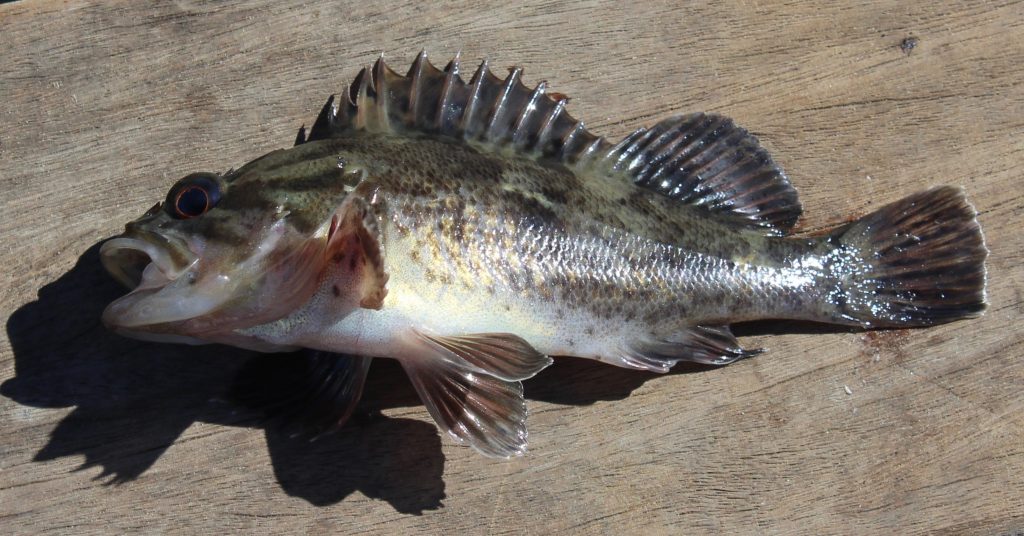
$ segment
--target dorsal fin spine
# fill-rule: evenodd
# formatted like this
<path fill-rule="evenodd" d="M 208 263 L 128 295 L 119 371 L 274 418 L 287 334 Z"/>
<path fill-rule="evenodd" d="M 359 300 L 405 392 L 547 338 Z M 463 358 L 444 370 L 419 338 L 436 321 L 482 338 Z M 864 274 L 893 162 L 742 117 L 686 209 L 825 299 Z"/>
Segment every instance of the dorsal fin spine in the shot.
<path fill-rule="evenodd" d="M 562 94 L 548 91 L 546 82 L 531 89 L 521 82 L 522 68 L 514 67 L 503 81 L 490 72 L 488 61 L 484 60 L 467 83 L 460 77 L 458 54 L 442 72 L 430 63 L 425 53 L 421 51 L 405 76 L 395 73 L 381 56 L 371 67 L 361 70 L 346 95 L 343 108 L 340 99 L 332 110 L 324 109 L 306 139 L 312 141 L 334 136 L 344 136 L 348 130 L 367 130 L 375 132 L 404 132 L 412 130 L 483 142 L 495 146 L 507 146 L 521 152 L 574 164 L 584 160 L 592 163 L 599 148 L 603 151 L 608 148 L 608 143 L 586 131 L 584 125 L 566 112 L 567 98 Z M 622 166 L 633 164 L 623 156 Z"/>
<path fill-rule="evenodd" d="M 527 127 L 529 119 L 536 109 L 536 103 L 544 94 L 546 90 L 546 82 L 542 81 L 535 87 L 523 109 L 516 121 L 513 133 L 513 145 L 519 148 L 525 147 L 529 141 L 528 137 L 530 131 Z"/>
<path fill-rule="evenodd" d="M 356 115 L 356 127 L 360 129 L 365 129 L 372 125 L 368 124 L 369 113 L 364 112 L 369 109 L 369 79 L 371 76 L 369 68 L 364 67 L 358 76 L 359 86 L 356 93 L 355 106 L 359 109 L 364 111 Z"/>
<path fill-rule="evenodd" d="M 566 99 L 562 98 L 557 101 L 555 105 L 548 113 L 545 117 L 538 135 L 537 146 L 541 148 L 545 147 L 550 139 L 554 124 L 564 109 L 566 104 Z"/>
<path fill-rule="evenodd" d="M 487 138 L 493 140 L 503 140 L 506 133 L 502 130 L 507 130 L 504 125 L 504 117 L 507 112 L 506 102 L 508 101 L 509 95 L 518 82 L 522 72 L 522 68 L 514 67 L 510 71 L 504 82 L 502 90 L 492 109 L 488 122 L 486 133 Z"/>
<path fill-rule="evenodd" d="M 578 137 L 579 133 L 585 129 L 585 124 L 581 121 L 577 121 L 572 129 L 568 131 L 568 132 L 562 140 L 562 143 L 559 155 L 561 159 L 572 152 L 568 150 Z"/>
<path fill-rule="evenodd" d="M 451 97 L 455 84 L 461 81 L 459 77 L 459 68 L 461 56 L 460 50 L 445 68 L 445 77 L 440 95 L 441 95 L 435 120 L 436 128 L 443 133 L 447 133 L 449 120 L 448 116 Z"/>
<path fill-rule="evenodd" d="M 607 143 L 603 137 L 597 137 L 590 142 L 583 151 L 577 162 L 577 166 L 586 166 L 594 156 L 607 150 Z"/>
<path fill-rule="evenodd" d="M 409 95 L 408 110 L 409 117 L 413 125 L 417 125 L 420 114 L 419 112 L 421 104 L 420 103 L 422 92 L 423 67 L 427 60 L 427 56 L 425 50 L 421 50 L 411 66 L 407 75 L 411 80 Z"/>
<path fill-rule="evenodd" d="M 437 70 L 421 51 L 405 76 L 395 73 L 381 56 L 370 68 L 362 69 L 348 89 L 342 110 L 338 100 L 333 111 L 323 109 L 305 141 L 313 141 L 334 136 L 343 136 L 347 130 L 367 130 L 377 132 L 402 132 L 408 129 L 483 142 L 498 146 L 507 145 L 519 151 L 575 163 L 602 144 L 594 145 L 595 137 L 565 111 L 567 99 L 562 93 L 548 93 L 546 81 L 531 89 L 521 82 L 522 68 L 512 68 L 504 80 L 496 78 L 485 59 L 467 84 L 459 75 L 459 54 L 443 70 Z"/>
<path fill-rule="evenodd" d="M 387 76 L 389 70 L 384 61 L 383 52 L 373 65 L 373 74 L 372 79 L 377 96 L 374 100 L 375 119 L 378 128 L 390 129 L 388 109 L 390 98 Z"/>
<path fill-rule="evenodd" d="M 336 112 L 335 100 L 335 96 L 331 95 L 325 103 L 313 124 L 310 128 L 307 140 L 311 140 L 329 136 L 332 129 Z"/>
<path fill-rule="evenodd" d="M 484 59 L 474 74 L 470 82 L 471 88 L 461 123 L 460 128 L 463 132 L 469 133 L 469 128 L 471 124 L 477 108 L 481 90 L 484 81 L 489 73 L 488 68 L 488 61 Z"/>
<path fill-rule="evenodd" d="M 452 60 L 451 59 L 443 71 L 447 73 L 450 72 L 457 76 L 460 74 L 461 50 L 457 51 Z"/>

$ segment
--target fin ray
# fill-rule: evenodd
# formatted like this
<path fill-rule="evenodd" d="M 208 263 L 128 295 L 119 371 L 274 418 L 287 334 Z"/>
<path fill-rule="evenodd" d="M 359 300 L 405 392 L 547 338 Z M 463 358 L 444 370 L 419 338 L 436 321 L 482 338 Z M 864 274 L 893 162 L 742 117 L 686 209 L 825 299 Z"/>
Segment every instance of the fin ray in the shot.
<path fill-rule="evenodd" d="M 698 113 L 670 117 L 647 129 L 639 129 L 605 152 L 604 160 L 612 170 L 629 174 L 637 184 L 689 204 L 702 207 L 715 214 L 745 226 L 764 229 L 768 234 L 787 234 L 802 213 L 796 192 L 783 172 L 757 142 L 756 138 L 727 118 L 710 114 Z"/>
<path fill-rule="evenodd" d="M 400 130 L 427 132 L 498 145 L 511 145 L 521 152 L 574 163 L 587 153 L 604 146 L 604 140 L 590 133 L 565 111 L 567 100 L 562 94 L 546 92 L 546 82 L 532 89 L 522 83 L 522 68 L 514 67 L 504 80 L 491 73 L 487 60 L 483 61 L 467 83 L 459 74 L 460 57 L 456 56 L 443 71 L 436 68 L 421 51 L 405 76 L 399 75 L 389 68 L 381 56 L 373 66 L 361 70 L 348 89 L 346 102 L 338 104 L 334 96 L 330 97 L 304 139 L 297 139 L 297 144 L 345 135 L 361 130 L 380 132 Z"/>
<path fill-rule="evenodd" d="M 842 291 L 829 301 L 838 304 L 836 317 L 829 320 L 869 327 L 895 327 L 928 326 L 980 315 L 987 307 L 985 263 L 988 253 L 974 207 L 969 204 L 961 188 L 946 186 L 920 192 L 885 206 L 862 218 L 835 231 L 828 240 L 839 245 L 840 251 L 853 252 L 855 258 L 837 267 Z"/>
<path fill-rule="evenodd" d="M 467 444 L 486 456 L 504 458 L 521 455 L 525 452 L 527 441 L 526 419 L 527 411 L 521 382 L 504 380 L 485 374 L 479 374 L 459 364 L 440 360 L 421 361 L 407 358 L 402 364 L 429 412 L 440 428 L 446 431 L 457 443 Z"/>
<path fill-rule="evenodd" d="M 629 342 L 616 365 L 662 373 L 668 372 L 677 362 L 684 361 L 713 365 L 724 365 L 759 354 L 763 350 L 747 350 L 742 348 L 727 326 L 692 326 L 668 338 L 644 338 Z"/>
<path fill-rule="evenodd" d="M 269 389 L 262 378 L 244 377 L 242 385 L 235 385 L 236 395 L 247 404 L 266 413 L 271 421 L 280 424 L 285 430 L 314 439 L 321 435 L 339 429 L 347 422 L 360 401 L 373 357 L 341 354 L 310 350 L 301 350 L 283 362 L 268 358 L 265 363 L 256 364 L 256 369 L 260 375 L 267 374 L 266 382 L 273 382 L 274 389 Z"/>
<path fill-rule="evenodd" d="M 516 335 L 505 333 L 486 333 L 457 336 L 441 336 L 425 334 L 417 331 L 419 337 L 484 373 L 508 381 L 524 380 L 532 377 L 552 363 L 551 358 L 538 352 L 524 340 Z"/>

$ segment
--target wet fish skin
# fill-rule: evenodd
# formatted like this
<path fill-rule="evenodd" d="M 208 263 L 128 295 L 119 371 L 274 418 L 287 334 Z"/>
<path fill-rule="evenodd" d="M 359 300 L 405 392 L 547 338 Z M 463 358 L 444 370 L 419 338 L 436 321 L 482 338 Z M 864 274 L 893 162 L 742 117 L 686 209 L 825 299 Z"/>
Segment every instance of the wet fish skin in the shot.
<path fill-rule="evenodd" d="M 565 112 L 565 97 L 547 98 L 543 84 L 532 90 L 521 85 L 519 69 L 500 81 L 483 65 L 468 82 L 459 77 L 458 58 L 439 71 L 420 56 L 405 77 L 394 73 L 381 61 L 362 72 L 342 101 L 329 100 L 308 134 L 301 129 L 295 148 L 272 152 L 228 174 L 189 175 L 172 188 L 165 202 L 128 226 L 125 234 L 104 246 L 103 259 L 111 273 L 136 289 L 107 308 L 103 321 L 126 336 L 189 343 L 219 342 L 264 351 L 311 350 L 400 359 L 432 416 L 453 438 L 491 456 L 521 455 L 527 442 L 521 382 L 550 364 L 550 354 L 586 357 L 625 367 L 664 372 L 681 360 L 724 365 L 758 352 L 742 348 L 727 328 L 733 322 L 765 318 L 789 318 L 869 327 L 929 325 L 977 315 L 985 308 L 985 247 L 974 211 L 958 188 L 937 188 L 900 200 L 818 238 L 789 234 L 801 210 L 790 182 L 753 137 L 724 117 L 702 114 L 671 117 L 614 145 L 591 134 Z M 314 392 L 338 394 L 338 423 L 352 411 L 368 369 L 367 359 L 339 356 L 339 367 L 325 367 L 323 353 L 317 355 L 317 370 L 332 370 Z M 215 189 L 199 217 L 181 217 L 181 194 L 197 186 Z"/>
<path fill-rule="evenodd" d="M 771 237 L 709 218 L 698 209 L 680 205 L 654 192 L 634 187 L 625 177 L 579 174 L 520 157 L 498 155 L 427 138 L 364 135 L 325 141 L 341 159 L 366 171 L 365 187 L 380 198 L 383 238 L 393 288 L 413 280 L 423 294 L 458 296 L 463 304 L 476 296 L 485 296 L 481 308 L 507 307 L 513 316 L 542 318 L 536 335 L 558 329 L 566 317 L 579 313 L 593 320 L 574 336 L 540 350 L 553 354 L 572 352 L 571 339 L 584 338 L 587 333 L 672 333 L 688 325 L 766 317 L 831 318 L 831 308 L 820 291 L 826 274 L 804 266 L 817 264 L 808 257 L 828 253 L 819 240 Z M 520 326 L 507 326 L 507 330 L 520 333 Z"/>

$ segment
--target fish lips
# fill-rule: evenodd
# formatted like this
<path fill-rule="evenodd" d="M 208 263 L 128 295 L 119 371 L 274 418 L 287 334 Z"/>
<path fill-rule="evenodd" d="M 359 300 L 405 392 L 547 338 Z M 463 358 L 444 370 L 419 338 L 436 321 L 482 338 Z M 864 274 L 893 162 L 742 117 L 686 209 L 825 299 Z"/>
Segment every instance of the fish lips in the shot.
<path fill-rule="evenodd" d="M 109 274 L 128 288 L 136 288 L 141 284 L 145 274 L 145 270 L 153 265 L 167 281 L 177 278 L 189 266 L 179 267 L 169 250 L 141 237 L 119 236 L 105 242 L 100 249 L 100 256 L 102 264 Z"/>
<path fill-rule="evenodd" d="M 152 332 L 146 339 L 151 339 L 160 332 L 169 331 L 170 324 L 206 314 L 218 308 L 223 300 L 224 293 L 212 288 L 195 289 L 195 274 L 191 271 L 199 258 L 168 250 L 143 237 L 120 236 L 105 242 L 100 249 L 101 260 L 105 268 L 113 277 L 132 290 L 126 295 L 109 304 L 102 315 L 102 321 L 109 329 L 139 338 L 140 331 Z M 159 340 L 165 340 L 171 333 L 159 333 Z M 220 282 L 214 281 L 213 286 L 224 286 L 228 281 Z M 150 330 L 145 327 L 159 327 L 163 329 Z"/>

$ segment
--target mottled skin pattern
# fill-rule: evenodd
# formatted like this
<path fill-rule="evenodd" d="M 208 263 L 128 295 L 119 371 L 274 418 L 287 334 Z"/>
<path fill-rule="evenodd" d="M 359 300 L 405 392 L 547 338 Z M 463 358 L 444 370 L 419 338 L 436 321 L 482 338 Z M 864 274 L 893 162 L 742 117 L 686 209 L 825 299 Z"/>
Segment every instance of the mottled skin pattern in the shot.
<path fill-rule="evenodd" d="M 510 153 L 499 153 L 432 137 L 364 134 L 314 142 L 272 154 L 238 171 L 239 176 L 259 172 L 261 183 L 251 183 L 252 196 L 277 195 L 277 199 L 244 202 L 259 207 L 279 205 L 284 191 L 287 204 L 305 207 L 293 220 L 301 231 L 326 218 L 335 205 L 322 202 L 348 190 L 371 200 L 382 223 L 385 270 L 391 274 L 384 309 L 433 305 L 435 309 L 415 314 L 436 329 L 505 331 L 518 334 L 545 353 L 579 355 L 614 361 L 622 343 L 648 336 L 662 340 L 694 324 L 719 324 L 764 317 L 832 319 L 827 294 L 833 288 L 824 254 L 832 250 L 820 241 L 772 237 L 709 217 L 708 213 L 633 185 L 628 178 L 595 165 L 580 171 Z M 419 306 L 408 306 L 410 292 L 422 297 Z M 218 233 L 225 238 L 233 235 L 218 221 Z"/>
<path fill-rule="evenodd" d="M 410 324 L 448 335 L 488 332 L 516 333 L 544 354 L 591 357 L 619 364 L 631 341 L 671 340 L 693 325 L 722 325 L 756 318 L 793 318 L 842 322 L 836 304 L 843 299 L 835 268 L 849 269 L 850 259 L 826 240 L 768 237 L 763 229 L 747 228 L 636 185 L 626 176 L 597 161 L 582 167 L 541 160 L 502 149 L 411 133 L 396 135 L 360 132 L 275 151 L 223 176 L 226 191 L 219 206 L 198 218 L 175 221 L 159 210 L 129 226 L 158 228 L 160 237 L 200 237 L 220 253 L 222 266 L 241 262 L 260 246 L 271 223 L 283 221 L 295 236 L 312 236 L 351 195 L 368 201 L 378 221 L 385 273 L 390 275 L 383 312 L 402 315 Z M 293 344 L 288 333 L 295 323 L 293 319 L 258 335 L 278 345 Z M 330 345 L 345 343 L 350 327 L 324 350 L 345 351 Z M 326 294 L 331 282 L 322 282 L 319 294 Z"/>

